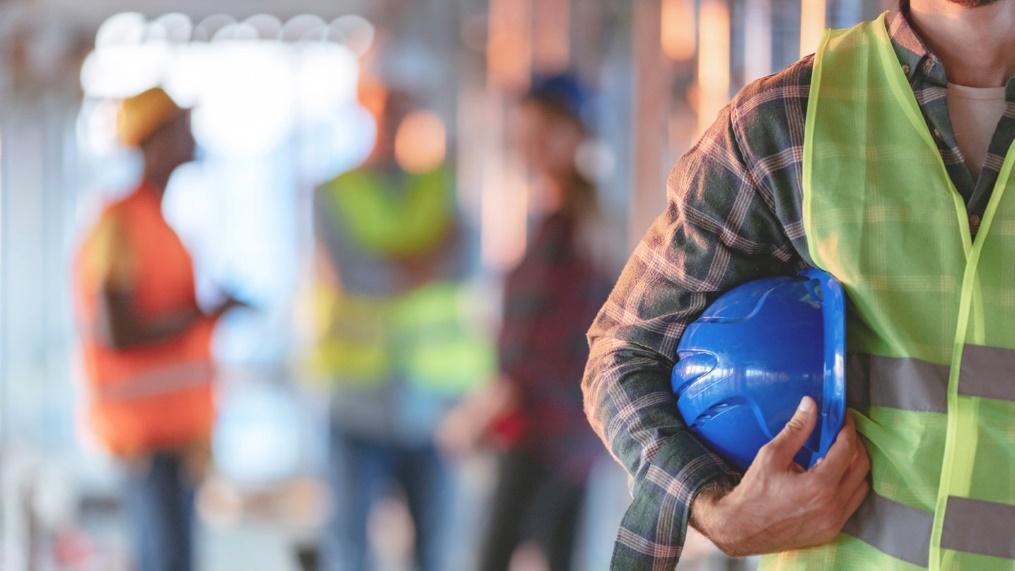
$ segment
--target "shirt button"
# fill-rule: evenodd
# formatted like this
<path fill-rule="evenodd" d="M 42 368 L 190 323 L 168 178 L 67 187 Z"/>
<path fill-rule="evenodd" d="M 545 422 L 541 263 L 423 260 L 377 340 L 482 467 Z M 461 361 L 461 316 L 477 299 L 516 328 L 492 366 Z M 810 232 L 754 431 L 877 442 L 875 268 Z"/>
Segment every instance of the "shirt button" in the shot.
<path fill-rule="evenodd" d="M 910 74 L 911 68 L 908 64 L 903 64 L 902 69 L 904 73 L 907 77 L 908 78 Z"/>
<path fill-rule="evenodd" d="M 943 137 L 942 134 L 938 128 L 934 128 L 932 133 L 935 140 L 939 142 L 942 141 Z"/>
<path fill-rule="evenodd" d="M 976 215 L 971 215 L 969 218 L 969 222 L 971 229 L 975 231 L 978 227 L 981 222 L 980 216 Z"/>

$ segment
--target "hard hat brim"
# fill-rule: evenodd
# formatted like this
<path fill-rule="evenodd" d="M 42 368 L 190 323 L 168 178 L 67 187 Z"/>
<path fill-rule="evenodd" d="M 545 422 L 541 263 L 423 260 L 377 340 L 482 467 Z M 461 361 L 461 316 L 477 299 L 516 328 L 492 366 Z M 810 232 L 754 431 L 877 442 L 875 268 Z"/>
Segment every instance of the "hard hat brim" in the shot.
<path fill-rule="evenodd" d="M 833 444 L 844 423 L 846 411 L 845 359 L 846 347 L 845 312 L 845 296 L 841 283 L 828 273 L 817 269 L 808 269 L 802 273 L 819 284 L 821 297 L 824 329 L 824 381 L 821 408 L 819 448 L 814 456 L 814 460 L 824 457 Z"/>

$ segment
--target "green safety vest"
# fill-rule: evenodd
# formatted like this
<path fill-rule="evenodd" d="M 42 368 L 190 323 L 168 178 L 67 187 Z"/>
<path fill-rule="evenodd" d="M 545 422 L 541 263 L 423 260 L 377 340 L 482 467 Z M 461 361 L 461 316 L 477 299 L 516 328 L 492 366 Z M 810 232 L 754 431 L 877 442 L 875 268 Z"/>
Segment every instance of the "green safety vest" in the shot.
<path fill-rule="evenodd" d="M 803 170 L 803 215 L 809 250 L 814 262 L 843 282 L 849 300 L 846 374 L 852 412 L 871 458 L 872 492 L 832 545 L 766 556 L 762 568 L 887 570 L 918 569 L 1015 570 L 1015 190 L 1011 175 L 1015 152 L 1008 151 L 979 231 L 973 242 L 963 200 L 955 189 L 890 42 L 883 14 L 878 20 L 826 35 L 815 60 L 806 121 Z"/>
<path fill-rule="evenodd" d="M 431 171 L 417 174 L 406 174 L 404 185 L 397 193 L 387 192 L 389 184 L 380 174 L 365 168 L 356 169 L 340 175 L 324 186 L 323 191 L 328 193 L 333 214 L 361 248 L 380 256 L 402 256 L 431 251 L 441 240 L 453 222 L 453 188 L 447 169 L 442 166 Z"/>
<path fill-rule="evenodd" d="M 469 318 L 475 298 L 465 285 L 440 280 L 398 295 L 385 296 L 339 291 L 330 284 L 319 283 L 314 293 L 313 311 L 320 319 L 316 345 L 310 364 L 316 376 L 328 378 L 343 388 L 371 389 L 383 386 L 393 377 L 403 377 L 415 386 L 432 392 L 458 394 L 489 380 L 495 367 L 493 346 L 487 335 Z M 432 250 L 444 236 L 454 217 L 451 189 L 445 168 L 409 177 L 402 196 L 392 196 L 387 193 L 382 179 L 363 168 L 340 176 L 321 190 L 330 194 L 328 202 L 350 238 L 360 247 L 376 255 L 392 258 Z"/>

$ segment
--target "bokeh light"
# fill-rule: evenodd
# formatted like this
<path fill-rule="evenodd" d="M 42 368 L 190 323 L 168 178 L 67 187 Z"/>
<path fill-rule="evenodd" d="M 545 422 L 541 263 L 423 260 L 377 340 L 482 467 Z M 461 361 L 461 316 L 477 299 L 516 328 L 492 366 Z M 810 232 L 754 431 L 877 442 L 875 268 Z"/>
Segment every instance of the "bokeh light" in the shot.
<path fill-rule="evenodd" d="M 358 73 L 358 64 L 354 54 L 348 47 L 331 43 L 304 43 L 294 46 L 298 56 L 295 66 L 295 80 L 297 88 L 297 102 L 300 113 L 309 120 L 319 119 L 331 112 L 338 104 L 353 101 L 356 96 Z"/>
<path fill-rule="evenodd" d="M 127 12 L 112 16 L 101 25 L 96 34 L 95 45 L 97 50 L 115 46 L 132 45 L 140 44 L 144 40 L 146 29 L 146 20 L 143 14 L 135 12 Z"/>
<path fill-rule="evenodd" d="M 81 82 L 84 92 L 90 97 L 122 98 L 142 91 L 159 83 L 166 75 L 172 55 L 169 48 L 163 44 L 148 44 L 144 45 L 116 45 L 95 50 L 87 56 L 82 65 L 81 74 Z"/>
<path fill-rule="evenodd" d="M 240 41 L 221 42 L 223 43 L 206 56 L 215 61 L 215 73 L 206 79 L 200 101 L 193 114 L 193 129 L 198 142 L 212 152 L 251 154 L 263 153 L 279 143 L 284 134 L 290 129 L 294 118 L 292 69 L 279 45 Z"/>
<path fill-rule="evenodd" d="M 373 44 L 376 32 L 374 27 L 367 19 L 357 15 L 345 15 L 333 20 L 329 26 L 328 39 L 344 44 L 358 56 L 362 56 L 366 54 Z"/>
<path fill-rule="evenodd" d="M 395 157 L 400 167 L 410 173 L 418 173 L 429 172 L 444 162 L 446 151 L 446 131 L 443 121 L 434 113 L 427 111 L 414 111 L 406 116 L 402 121 L 397 130 L 395 140 Z"/>

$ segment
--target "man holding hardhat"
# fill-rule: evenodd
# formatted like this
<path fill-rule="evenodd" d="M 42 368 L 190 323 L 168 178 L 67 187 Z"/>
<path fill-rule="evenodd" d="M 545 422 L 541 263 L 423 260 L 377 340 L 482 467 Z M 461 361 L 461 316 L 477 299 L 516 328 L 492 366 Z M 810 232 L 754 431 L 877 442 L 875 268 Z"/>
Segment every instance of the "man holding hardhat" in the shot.
<path fill-rule="evenodd" d="M 731 555 L 764 554 L 762 569 L 1015 569 L 1015 385 L 1009 377 L 1015 365 L 1015 305 L 1012 301 L 1015 205 L 1014 152 L 1015 133 L 1015 0 L 908 0 L 893 14 L 827 35 L 815 55 L 744 88 L 695 147 L 677 165 L 669 181 L 669 207 L 645 237 L 590 332 L 591 356 L 584 382 L 586 406 L 593 425 L 634 478 L 634 497 L 615 546 L 613 566 L 619 569 L 670 569 L 678 561 L 688 521 Z M 824 413 L 809 395 L 784 414 L 790 417 L 741 474 L 720 458 L 722 448 L 700 438 L 703 423 L 720 417 L 733 400 L 688 424 L 678 411 L 670 386 L 670 371 L 685 331 L 722 293 L 759 278 L 792 274 L 805 265 L 820 268 L 842 283 L 847 299 L 845 372 L 850 413 L 821 461 L 804 468 L 799 455 Z M 785 339 L 769 338 L 773 352 L 784 350 Z M 764 305 L 740 304 L 743 316 Z"/>

